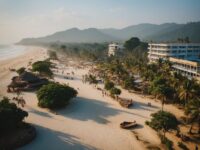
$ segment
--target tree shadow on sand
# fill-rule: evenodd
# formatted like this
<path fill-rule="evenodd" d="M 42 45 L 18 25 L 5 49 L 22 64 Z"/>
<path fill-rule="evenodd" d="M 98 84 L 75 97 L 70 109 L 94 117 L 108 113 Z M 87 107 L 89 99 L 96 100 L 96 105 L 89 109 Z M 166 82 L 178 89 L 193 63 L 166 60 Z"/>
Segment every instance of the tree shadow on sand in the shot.
<path fill-rule="evenodd" d="M 130 109 L 142 109 L 142 110 L 154 112 L 155 110 L 159 110 L 159 107 L 154 105 L 148 106 L 149 105 L 141 102 L 135 101 L 133 102 L 133 106 L 130 107 Z"/>
<path fill-rule="evenodd" d="M 41 116 L 44 117 L 52 118 L 52 116 L 47 112 L 40 111 L 36 109 L 29 107 L 27 108 L 29 109 L 28 112 Z"/>
<path fill-rule="evenodd" d="M 19 149 L 22 150 L 26 150 L 24 149 L 33 150 L 97 150 L 97 149 L 89 145 L 82 143 L 78 137 L 65 133 L 58 131 L 53 130 L 40 126 L 34 125 L 36 128 L 37 132 L 37 136 L 35 140 L 29 144 Z"/>
<path fill-rule="evenodd" d="M 83 121 L 93 120 L 94 121 L 98 123 L 105 124 L 110 122 L 106 119 L 106 118 L 110 116 L 114 116 L 120 113 L 120 110 L 111 107 L 110 108 L 108 103 L 93 99 L 88 99 L 80 97 L 76 97 L 78 98 L 73 99 L 69 105 L 66 108 L 59 111 L 58 112 L 59 115 L 62 115 L 69 118 L 77 119 Z"/>
<path fill-rule="evenodd" d="M 114 108 L 110 106 L 110 104 L 99 100 L 93 99 L 87 99 L 82 97 L 78 97 L 74 99 L 73 99 L 69 105 L 64 109 L 57 111 L 58 114 L 63 116 L 69 118 L 75 119 L 83 121 L 87 121 L 91 120 L 101 124 L 105 124 L 109 123 L 109 120 L 106 118 L 117 115 L 121 113 L 125 113 L 138 116 L 143 118 L 147 118 L 146 116 L 142 116 L 142 115 L 131 112 L 124 110 Z"/>

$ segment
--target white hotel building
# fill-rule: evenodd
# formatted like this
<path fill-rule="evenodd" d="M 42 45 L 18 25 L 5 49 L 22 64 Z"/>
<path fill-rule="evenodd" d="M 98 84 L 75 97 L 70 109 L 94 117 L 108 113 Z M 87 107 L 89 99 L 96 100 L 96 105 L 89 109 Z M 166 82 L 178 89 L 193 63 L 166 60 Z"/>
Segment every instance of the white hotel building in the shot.
<path fill-rule="evenodd" d="M 116 43 L 112 43 L 108 45 L 108 54 L 109 58 L 110 56 L 114 56 L 115 55 L 123 50 L 123 46 Z"/>
<path fill-rule="evenodd" d="M 159 43 L 161 44 L 155 43 L 150 43 L 148 48 L 149 52 L 148 53 L 148 57 L 150 62 L 156 62 L 159 58 L 163 59 L 167 60 L 166 59 L 170 60 L 173 64 L 173 68 L 177 71 L 190 78 L 192 77 L 199 78 L 200 78 L 200 43 Z"/>
<path fill-rule="evenodd" d="M 160 58 L 164 59 L 168 59 L 169 57 L 173 57 L 181 59 L 192 59 L 200 57 L 200 43 L 163 43 L 159 44 L 155 43 L 150 43 L 148 49 L 149 50 L 148 55 L 149 53 L 148 57 L 151 63 L 159 59 Z"/>

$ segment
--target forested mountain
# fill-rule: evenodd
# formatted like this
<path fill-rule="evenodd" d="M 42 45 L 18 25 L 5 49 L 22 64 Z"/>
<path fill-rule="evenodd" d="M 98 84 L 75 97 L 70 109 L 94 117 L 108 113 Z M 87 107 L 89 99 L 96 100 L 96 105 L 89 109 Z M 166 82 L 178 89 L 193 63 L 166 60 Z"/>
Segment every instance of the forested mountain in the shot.
<path fill-rule="evenodd" d="M 194 23 L 181 24 L 171 23 L 167 23 L 159 25 L 151 24 L 143 24 L 135 25 L 120 29 L 108 28 L 110 29 L 100 29 L 92 28 L 81 30 L 77 28 L 74 28 L 59 32 L 54 33 L 54 34 L 43 37 L 37 38 L 29 38 L 23 39 L 18 43 L 23 44 L 47 43 L 54 42 L 75 43 L 96 43 L 111 42 L 113 41 L 118 42 L 122 42 L 132 37 L 137 37 L 144 41 L 157 41 L 161 42 L 170 41 L 174 41 L 178 38 L 182 38 L 189 37 L 192 42 L 200 42 L 200 22 L 192 22 Z"/>

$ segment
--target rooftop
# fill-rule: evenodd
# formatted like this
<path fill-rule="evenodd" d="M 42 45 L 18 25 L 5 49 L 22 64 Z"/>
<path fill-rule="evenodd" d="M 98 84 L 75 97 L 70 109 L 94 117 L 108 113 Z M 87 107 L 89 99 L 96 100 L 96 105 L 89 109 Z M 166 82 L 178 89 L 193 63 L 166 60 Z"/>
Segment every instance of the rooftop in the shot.
<path fill-rule="evenodd" d="M 190 58 L 192 59 L 182 59 L 171 57 L 169 59 L 170 61 L 179 63 L 191 65 L 198 66 L 200 65 L 200 59 Z"/>

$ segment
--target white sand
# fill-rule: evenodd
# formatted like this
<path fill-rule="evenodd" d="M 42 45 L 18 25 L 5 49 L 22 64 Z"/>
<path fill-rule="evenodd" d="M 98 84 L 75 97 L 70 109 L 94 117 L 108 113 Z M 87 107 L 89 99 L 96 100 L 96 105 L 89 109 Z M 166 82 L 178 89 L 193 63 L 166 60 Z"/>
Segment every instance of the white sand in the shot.
<path fill-rule="evenodd" d="M 42 109 L 37 106 L 37 101 L 36 94 L 31 92 L 24 92 L 23 95 L 27 103 L 25 107 L 29 114 L 25 121 L 33 124 L 37 130 L 37 136 L 35 140 L 29 144 L 19 149 L 22 150 L 72 150 L 93 149 L 116 150 L 143 150 L 147 146 L 141 142 L 137 141 L 133 133 L 129 131 L 121 129 L 118 125 L 123 121 L 131 121 L 135 120 L 142 126 L 135 130 L 142 139 L 155 145 L 159 145 L 160 141 L 155 131 L 145 125 L 144 122 L 150 118 L 150 114 L 160 109 L 160 103 L 151 101 L 153 107 L 149 107 L 146 105 L 149 100 L 133 94 L 131 94 L 123 90 L 121 97 L 132 98 L 135 102 L 135 106 L 129 109 L 122 108 L 119 104 L 108 97 L 102 97 L 102 93 L 90 85 L 82 83 L 81 78 L 82 75 L 87 73 L 87 69 L 83 70 L 81 69 L 75 70 L 71 68 L 66 68 L 65 72 L 75 71 L 75 80 L 65 80 L 61 74 L 55 75 L 55 80 L 64 83 L 69 83 L 69 85 L 75 88 L 79 88 L 77 98 L 74 98 L 68 106 L 64 109 L 57 111 L 57 115 L 51 112 L 46 109 Z M 25 55 L 9 61 L 0 62 L 1 67 L 0 70 L 0 82 L 1 80 L 0 94 L 5 95 L 12 96 L 12 94 L 6 94 L 6 85 L 8 85 L 12 76 L 15 74 L 5 70 L 4 68 L 14 67 L 15 68 L 25 66 L 30 59 L 37 60 L 42 59 L 47 56 L 44 52 L 44 49 L 36 48 Z M 169 105 L 164 107 L 172 111 L 178 111 L 176 108 Z"/>

